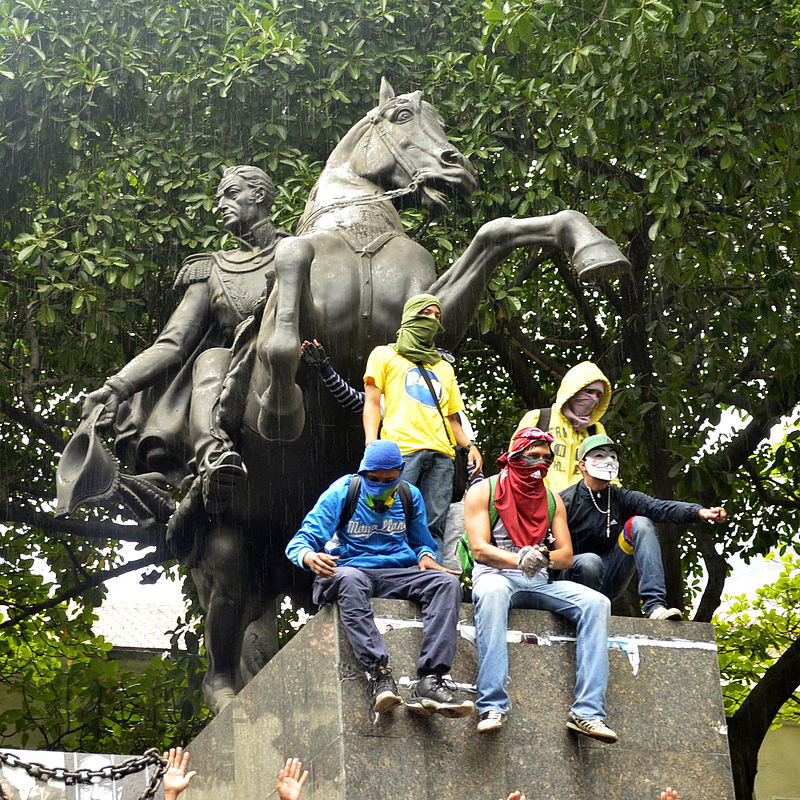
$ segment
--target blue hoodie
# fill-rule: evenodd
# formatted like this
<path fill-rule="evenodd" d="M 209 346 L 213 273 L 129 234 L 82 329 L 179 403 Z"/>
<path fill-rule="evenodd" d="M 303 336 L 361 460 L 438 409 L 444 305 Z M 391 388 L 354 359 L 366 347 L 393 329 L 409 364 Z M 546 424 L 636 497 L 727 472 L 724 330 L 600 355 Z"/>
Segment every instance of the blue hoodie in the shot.
<path fill-rule="evenodd" d="M 424 502 L 418 489 L 409 483 L 413 504 L 413 515 L 407 531 L 403 506 L 399 494 L 395 494 L 394 502 L 386 512 L 378 513 L 367 505 L 365 489 L 362 485 L 354 513 L 345 528 L 337 530 L 352 476 L 346 475 L 336 480 L 320 497 L 286 547 L 286 556 L 295 564 L 307 570 L 303 560 L 308 551 L 323 552 L 339 557 L 338 565 L 362 568 L 399 568 L 415 566 L 425 554 L 435 558 L 436 545 L 428 528 Z"/>

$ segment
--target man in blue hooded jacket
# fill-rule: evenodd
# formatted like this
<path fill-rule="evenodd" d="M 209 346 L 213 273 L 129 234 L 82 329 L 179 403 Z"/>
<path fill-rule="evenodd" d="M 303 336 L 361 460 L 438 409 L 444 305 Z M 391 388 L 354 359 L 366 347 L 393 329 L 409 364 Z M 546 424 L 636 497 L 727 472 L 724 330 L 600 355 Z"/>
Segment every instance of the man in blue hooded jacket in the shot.
<path fill-rule="evenodd" d="M 313 601 L 320 606 L 336 600 L 342 623 L 359 664 L 369 673 L 373 709 L 377 714 L 389 711 L 403 702 L 389 668 L 387 647 L 375 624 L 370 597 L 410 600 L 421 603 L 424 623 L 422 644 L 418 664 L 418 682 L 406 704 L 412 712 L 427 716 L 435 712 L 448 717 L 461 717 L 473 711 L 472 701 L 459 701 L 453 693 L 454 685 L 443 677 L 448 674 L 455 654 L 461 588 L 458 578 L 435 561 L 436 545 L 428 528 L 424 501 L 418 488 L 401 480 L 404 463 L 399 447 L 393 441 L 377 440 L 367 446 L 357 474 L 360 482 L 356 503 L 348 520 L 345 512 L 350 484 L 357 477 L 349 474 L 336 480 L 321 496 L 287 546 L 286 555 L 295 565 L 314 572 Z"/>

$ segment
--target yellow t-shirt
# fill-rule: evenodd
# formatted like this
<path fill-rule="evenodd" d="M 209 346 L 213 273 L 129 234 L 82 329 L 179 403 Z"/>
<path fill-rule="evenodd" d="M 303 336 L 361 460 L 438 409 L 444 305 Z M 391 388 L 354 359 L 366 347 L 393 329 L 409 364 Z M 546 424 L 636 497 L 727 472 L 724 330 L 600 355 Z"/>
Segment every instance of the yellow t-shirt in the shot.
<path fill-rule="evenodd" d="M 450 424 L 447 420 L 447 433 L 433 399 L 417 365 L 400 355 L 391 346 L 378 346 L 369 356 L 364 377 L 365 383 L 372 382 L 384 395 L 384 416 L 380 435 L 382 439 L 396 441 L 403 455 L 425 449 L 438 451 L 453 457 L 453 446 L 447 435 L 455 442 Z M 442 412 L 445 418 L 464 409 L 464 404 L 459 391 L 452 366 L 443 359 L 433 365 L 426 365 L 426 369 L 436 392 Z"/>

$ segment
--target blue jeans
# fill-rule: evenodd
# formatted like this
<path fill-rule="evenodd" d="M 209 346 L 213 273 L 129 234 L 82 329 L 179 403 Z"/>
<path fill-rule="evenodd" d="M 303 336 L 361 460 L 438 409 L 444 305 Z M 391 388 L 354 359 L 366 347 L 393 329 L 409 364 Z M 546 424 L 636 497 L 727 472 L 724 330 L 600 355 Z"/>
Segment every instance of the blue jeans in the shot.
<path fill-rule="evenodd" d="M 649 614 L 657 606 L 666 606 L 666 587 L 660 547 L 655 526 L 648 517 L 636 516 L 631 519 L 630 531 L 634 553 L 626 553 L 617 542 L 608 552 L 601 556 L 594 553 L 585 553 L 574 556 L 572 568 L 558 572 L 557 580 L 571 580 L 599 591 L 612 600 L 622 593 L 627 585 L 635 568 L 639 574 L 639 591 L 645 614 Z"/>
<path fill-rule="evenodd" d="M 419 488 L 424 500 L 429 528 L 437 543 L 439 551 L 437 560 L 441 561 L 447 555 L 443 550 L 446 521 L 452 495 L 454 468 L 453 458 L 435 450 L 420 450 L 403 455 L 405 466 L 402 477 Z"/>
<path fill-rule="evenodd" d="M 480 714 L 492 708 L 506 714 L 512 706 L 505 686 L 508 675 L 508 646 L 506 640 L 509 608 L 525 608 L 547 610 L 563 616 L 576 624 L 577 631 L 575 700 L 570 710 L 580 718 L 606 718 L 605 699 L 608 681 L 608 635 L 610 619 L 610 600 L 601 594 L 571 581 L 548 582 L 543 576 L 525 577 L 520 570 L 503 570 L 499 572 L 485 572 L 478 575 L 473 586 L 473 597 L 479 667 L 477 681 L 478 698 L 476 708 Z"/>

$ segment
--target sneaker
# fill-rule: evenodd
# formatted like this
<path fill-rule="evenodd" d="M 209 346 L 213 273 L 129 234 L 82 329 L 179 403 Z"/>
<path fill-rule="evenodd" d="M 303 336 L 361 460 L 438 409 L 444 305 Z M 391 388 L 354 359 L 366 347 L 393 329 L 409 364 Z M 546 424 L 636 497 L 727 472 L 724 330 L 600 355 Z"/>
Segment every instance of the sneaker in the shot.
<path fill-rule="evenodd" d="M 451 718 L 462 717 L 472 712 L 475 704 L 468 700 L 459 701 L 452 692 L 456 688 L 452 682 L 438 675 L 427 675 L 419 679 L 409 699 L 406 704 L 411 711 L 423 716 L 429 716 L 434 713 Z"/>
<path fill-rule="evenodd" d="M 500 729 L 504 723 L 504 714 L 497 709 L 491 709 L 482 713 L 477 724 L 476 728 L 479 733 L 484 733 Z"/>
<path fill-rule="evenodd" d="M 369 682 L 371 690 L 372 704 L 373 711 L 376 713 L 385 713 L 402 704 L 402 699 L 398 693 L 396 682 L 392 676 L 391 671 L 388 667 L 382 667 L 371 671 L 371 676 Z"/>
<path fill-rule="evenodd" d="M 611 729 L 607 726 L 603 720 L 599 718 L 589 719 L 580 718 L 572 713 L 570 713 L 566 724 L 567 728 L 596 739 L 609 743 L 615 743 L 618 739 L 618 735 Z"/>
<path fill-rule="evenodd" d="M 667 608 L 663 606 L 658 606 L 649 611 L 648 618 L 652 620 L 682 620 L 682 612 L 676 608 Z"/>

